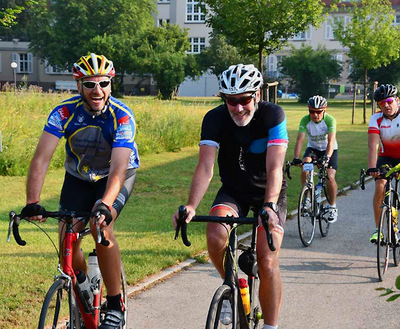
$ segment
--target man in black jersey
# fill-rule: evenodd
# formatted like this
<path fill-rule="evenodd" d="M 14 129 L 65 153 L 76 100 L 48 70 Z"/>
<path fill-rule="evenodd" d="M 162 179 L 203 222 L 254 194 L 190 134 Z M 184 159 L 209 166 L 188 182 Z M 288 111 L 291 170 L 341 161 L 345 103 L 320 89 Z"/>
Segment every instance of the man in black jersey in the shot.
<path fill-rule="evenodd" d="M 260 100 L 260 91 L 264 81 L 258 69 L 251 65 L 238 64 L 231 66 L 219 76 L 219 90 L 224 103 L 208 112 L 203 119 L 198 163 L 193 178 L 188 201 L 186 205 L 188 214 L 187 223 L 195 215 L 195 211 L 207 190 L 213 175 L 213 169 L 218 150 L 219 171 L 222 183 L 209 214 L 219 216 L 246 216 L 251 207 L 260 211 L 263 207 L 270 215 L 269 228 L 272 233 L 276 247 L 276 252 L 269 251 L 264 230 L 261 224 L 257 244 L 257 255 L 260 278 L 260 300 L 264 322 L 264 329 L 277 328 L 278 318 L 282 300 L 282 285 L 279 267 L 279 252 L 283 237 L 286 214 L 286 184 L 283 173 L 283 165 L 288 142 L 285 114 L 279 106 Z M 223 259 L 227 241 L 227 231 L 221 224 L 207 223 L 207 243 L 210 257 L 220 276 L 224 278 Z M 220 322 L 228 325 L 232 320 L 232 311 L 228 300 L 221 312 Z M 173 222 L 176 228 L 178 212 L 173 215 Z"/>

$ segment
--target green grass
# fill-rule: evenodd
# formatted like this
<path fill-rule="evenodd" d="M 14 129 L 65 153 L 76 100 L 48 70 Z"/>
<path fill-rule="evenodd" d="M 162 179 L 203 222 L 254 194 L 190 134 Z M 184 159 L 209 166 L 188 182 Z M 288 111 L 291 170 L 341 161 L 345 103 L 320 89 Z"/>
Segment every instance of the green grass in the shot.
<path fill-rule="evenodd" d="M 172 215 L 179 205 L 186 202 L 192 176 L 197 160 L 198 146 L 184 146 L 179 152 L 149 151 L 141 156 L 141 164 L 133 194 L 117 222 L 116 231 L 129 284 L 134 284 L 149 275 L 199 253 L 206 248 L 203 224 L 195 224 L 189 227 L 188 232 L 192 245 L 189 249 L 180 242 L 173 240 Z M 0 328 L 32 328 L 36 326 L 42 301 L 56 271 L 57 259 L 50 241 L 34 225 L 23 222 L 21 226 L 21 235 L 28 242 L 26 247 L 17 246 L 13 238 L 10 243 L 5 243 L 8 226 L 8 211 L 13 210 L 19 211 L 25 203 L 25 176 L 0 176 L 0 267 Z M 367 165 L 367 125 L 362 124 L 361 104 L 357 106 L 356 125 L 351 125 L 351 102 L 330 102 L 329 113 L 335 116 L 338 122 L 339 166 L 337 177 L 339 186 L 343 187 L 357 180 L 360 168 Z M 167 117 L 175 107 L 194 119 L 188 130 L 198 129 L 204 112 L 219 102 L 215 99 L 182 99 L 172 102 L 161 102 L 146 98 L 129 98 L 124 100 L 134 109 L 138 110 L 137 118 L 145 113 L 156 121 L 151 128 L 161 124 L 157 121 L 170 122 Z M 42 196 L 42 204 L 49 209 L 56 209 L 63 177 L 63 168 L 51 170 L 47 176 Z M 287 159 L 292 159 L 298 124 L 301 117 L 307 113 L 305 106 L 292 102 L 282 102 L 282 106 L 287 114 L 290 140 Z M 299 179 L 299 169 L 293 168 L 288 190 L 289 210 L 295 209 L 300 188 Z M 198 214 L 207 214 L 219 185 L 217 170 L 211 185 L 198 210 Z M 57 241 L 56 224 L 50 220 L 41 226 Z M 94 244 L 90 237 L 84 240 L 83 249 L 88 253 Z M 3 133 L 8 130 L 8 126 L 1 121 L 0 126 Z M 198 132 L 196 137 L 192 137 L 192 145 L 198 144 Z M 29 140 L 29 144 L 36 144 L 38 135 Z M 42 122 L 32 122 L 32 126 L 42 126 Z M 29 163 L 29 157 L 26 153 L 23 160 Z M 139 128 L 147 124 L 138 120 Z M 28 126 L 20 132 L 25 133 Z M 7 109 L 1 108 L 2 114 Z"/>

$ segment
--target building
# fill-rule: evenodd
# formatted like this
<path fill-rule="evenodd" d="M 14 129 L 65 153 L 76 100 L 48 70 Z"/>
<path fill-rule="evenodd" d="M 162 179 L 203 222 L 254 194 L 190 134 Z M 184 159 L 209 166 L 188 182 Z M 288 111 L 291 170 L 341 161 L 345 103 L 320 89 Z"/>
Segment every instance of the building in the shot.
<path fill-rule="evenodd" d="M 11 41 L 0 41 L 0 82 L 2 87 L 5 83 L 21 82 L 25 81 L 30 84 L 35 84 L 47 89 L 59 90 L 64 89 L 76 90 L 76 85 L 73 80 L 71 72 L 62 70 L 48 65 L 29 52 L 29 43 L 15 39 Z M 211 29 L 205 25 L 205 15 L 201 12 L 198 0 L 157 0 L 157 11 L 154 15 L 155 25 L 161 26 L 167 23 L 176 24 L 188 30 L 191 47 L 190 52 L 194 54 L 199 53 L 209 44 L 209 36 Z M 319 45 L 323 45 L 330 50 L 335 50 L 335 57 L 344 65 L 341 79 L 337 81 L 330 81 L 332 91 L 344 93 L 350 92 L 351 86 L 347 80 L 350 68 L 347 62 L 347 50 L 333 37 L 333 28 L 334 20 L 339 18 L 345 21 L 350 18 L 343 12 L 339 11 L 329 15 L 325 22 L 318 28 L 311 27 L 306 31 L 297 35 L 288 42 L 298 49 L 302 44 L 311 45 L 314 49 Z M 188 79 L 179 87 L 179 96 L 211 96 L 217 94 L 218 86 L 216 75 L 206 74 L 196 81 Z M 125 94 L 155 94 L 155 84 L 151 78 L 142 81 L 134 80 L 128 75 L 124 80 Z M 288 48 L 285 48 L 268 56 L 265 60 L 266 75 L 279 80 L 279 62 L 283 57 L 288 55 Z M 392 0 L 393 7 L 399 13 L 396 17 L 396 24 L 400 22 L 400 0 Z M 11 67 L 11 63 L 16 63 L 16 68 Z M 323 0 L 328 4 L 331 0 Z M 286 83 L 285 87 L 289 87 Z"/>

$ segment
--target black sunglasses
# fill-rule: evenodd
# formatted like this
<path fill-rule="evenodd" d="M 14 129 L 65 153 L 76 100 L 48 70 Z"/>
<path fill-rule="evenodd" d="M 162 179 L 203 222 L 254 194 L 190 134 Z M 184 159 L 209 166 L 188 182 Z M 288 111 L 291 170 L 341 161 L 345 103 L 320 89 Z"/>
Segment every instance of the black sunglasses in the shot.
<path fill-rule="evenodd" d="M 253 95 L 237 98 L 232 98 L 224 96 L 223 97 L 227 104 L 231 105 L 232 106 L 237 106 L 239 103 L 241 106 L 245 106 L 248 105 L 254 98 L 255 100 L 255 93 L 251 94 Z"/>
<path fill-rule="evenodd" d="M 103 80 L 98 82 L 92 81 L 83 81 L 82 84 L 85 88 L 89 89 L 93 89 L 98 85 L 101 87 L 99 88 L 104 88 L 108 87 L 111 82 L 111 80 Z"/>

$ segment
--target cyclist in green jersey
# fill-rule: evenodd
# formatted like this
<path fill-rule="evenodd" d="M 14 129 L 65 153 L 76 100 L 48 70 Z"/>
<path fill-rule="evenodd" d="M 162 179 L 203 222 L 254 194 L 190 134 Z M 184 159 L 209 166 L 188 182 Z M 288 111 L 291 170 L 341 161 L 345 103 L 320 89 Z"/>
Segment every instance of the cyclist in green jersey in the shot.
<path fill-rule="evenodd" d="M 336 121 L 334 117 L 326 113 L 327 103 L 326 99 L 321 96 L 318 95 L 311 97 L 308 101 L 309 114 L 303 117 L 300 122 L 296 144 L 294 150 L 294 155 L 293 164 L 300 165 L 305 162 L 311 162 L 311 157 L 316 156 L 322 164 L 328 163 L 327 172 L 328 177 L 327 184 L 327 192 L 330 204 L 328 220 L 332 223 L 337 222 L 338 213 L 336 205 L 337 185 L 335 178 L 338 164 L 338 147 L 336 139 Z M 300 154 L 304 140 L 307 134 L 308 143 L 302 160 L 300 160 Z M 307 173 L 303 171 L 301 175 L 301 181 L 303 185 L 307 177 Z"/>

